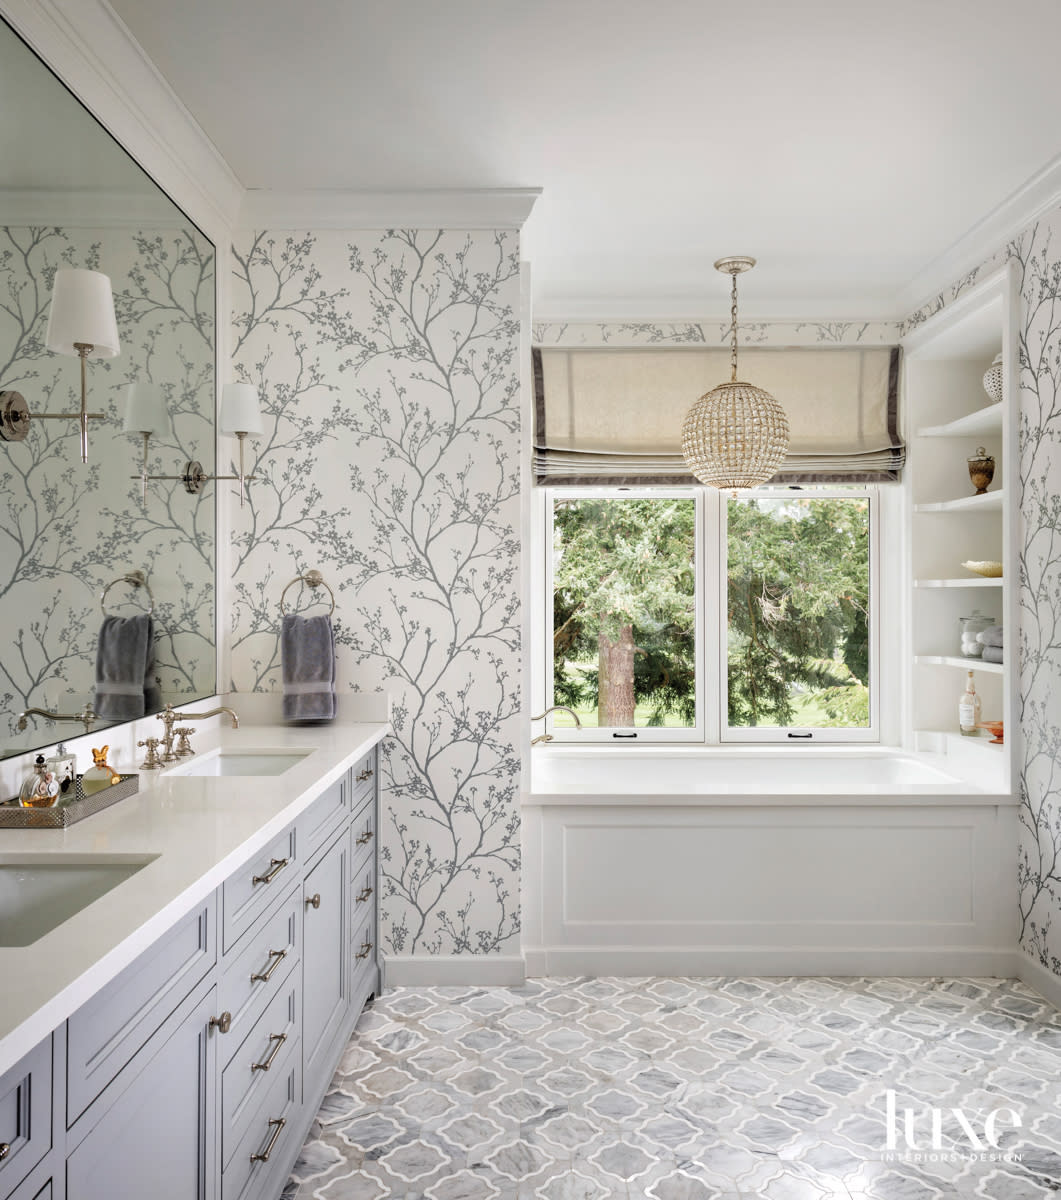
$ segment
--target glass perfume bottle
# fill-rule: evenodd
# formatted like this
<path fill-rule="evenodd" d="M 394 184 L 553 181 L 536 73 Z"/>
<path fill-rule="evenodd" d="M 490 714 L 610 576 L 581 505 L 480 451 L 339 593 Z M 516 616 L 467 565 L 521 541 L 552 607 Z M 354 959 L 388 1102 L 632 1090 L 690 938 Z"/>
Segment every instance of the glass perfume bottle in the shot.
<path fill-rule="evenodd" d="M 47 770 L 51 771 L 59 786 L 60 794 L 60 804 L 65 805 L 74 801 L 76 797 L 76 786 L 77 762 L 76 755 L 67 751 L 64 744 L 60 743 L 53 755 L 47 758 L 45 764 Z"/>
<path fill-rule="evenodd" d="M 48 769 L 44 755 L 37 755 L 34 767 L 23 783 L 19 797 L 20 806 L 24 808 L 51 808 L 57 804 L 60 794 L 60 788 L 53 772 Z"/>
<path fill-rule="evenodd" d="M 959 729 L 961 734 L 965 736 L 978 736 L 978 728 L 981 718 L 981 700 L 974 687 L 974 672 L 969 670 L 965 691 L 959 700 Z"/>

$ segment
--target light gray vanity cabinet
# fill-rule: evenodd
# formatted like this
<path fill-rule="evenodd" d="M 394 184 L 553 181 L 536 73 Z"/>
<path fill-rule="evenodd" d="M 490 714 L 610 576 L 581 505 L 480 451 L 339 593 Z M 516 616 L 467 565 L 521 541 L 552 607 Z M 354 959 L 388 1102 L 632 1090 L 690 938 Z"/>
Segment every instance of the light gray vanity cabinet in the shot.
<path fill-rule="evenodd" d="M 349 948 L 348 944 L 349 852 L 348 837 L 345 830 L 322 855 L 306 876 L 304 884 L 303 1001 L 303 1065 L 307 1092 L 314 1095 L 323 1073 L 330 1074 L 334 1067 L 330 1051 L 349 1009 Z"/>
<path fill-rule="evenodd" d="M 12 1193 L 43 1160 L 53 1146 L 52 1084 L 53 1064 L 53 1037 L 49 1036 L 13 1068 L 0 1077 L 0 1197 Z"/>
<path fill-rule="evenodd" d="M 217 986 L 212 980 L 196 989 L 162 1026 L 84 1116 L 76 1130 L 81 1139 L 67 1151 L 66 1198 L 72 1200 L 216 1200 L 218 1175 L 216 1156 L 216 1061 L 218 1037 L 210 1022 L 217 1012 Z"/>

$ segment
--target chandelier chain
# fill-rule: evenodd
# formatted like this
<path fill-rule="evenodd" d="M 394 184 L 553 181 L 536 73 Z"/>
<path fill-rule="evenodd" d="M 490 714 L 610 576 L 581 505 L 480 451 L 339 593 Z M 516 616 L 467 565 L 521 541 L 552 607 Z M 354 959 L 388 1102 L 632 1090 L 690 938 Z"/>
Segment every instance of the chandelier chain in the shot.
<path fill-rule="evenodd" d="M 737 274 L 733 272 L 732 277 L 731 298 L 731 382 L 737 382 L 737 316 L 738 312 L 737 303 Z"/>

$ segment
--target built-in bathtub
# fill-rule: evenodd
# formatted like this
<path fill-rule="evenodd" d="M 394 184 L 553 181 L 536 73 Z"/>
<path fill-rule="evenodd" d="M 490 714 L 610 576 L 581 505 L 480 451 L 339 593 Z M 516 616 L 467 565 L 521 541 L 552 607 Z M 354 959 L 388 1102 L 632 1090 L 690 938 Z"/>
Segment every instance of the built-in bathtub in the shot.
<path fill-rule="evenodd" d="M 523 793 L 523 880 L 524 948 L 528 974 L 1012 975 L 1016 914 L 1012 869 L 1016 854 L 1016 799 L 999 791 L 986 746 L 982 764 L 866 746 L 809 747 L 639 748 L 599 746 L 534 747 Z"/>

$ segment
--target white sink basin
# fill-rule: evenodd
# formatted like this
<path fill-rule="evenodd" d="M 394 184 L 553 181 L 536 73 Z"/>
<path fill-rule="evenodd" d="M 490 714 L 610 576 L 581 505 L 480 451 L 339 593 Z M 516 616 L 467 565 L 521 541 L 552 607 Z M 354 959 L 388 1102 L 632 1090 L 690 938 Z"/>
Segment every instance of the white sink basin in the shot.
<path fill-rule="evenodd" d="M 149 864 L 156 856 L 130 855 L 82 856 L 60 854 L 30 855 L 9 854 L 0 856 L 0 947 L 21 947 L 30 945 Z"/>
<path fill-rule="evenodd" d="M 196 756 L 190 761 L 169 769 L 165 774 L 224 777 L 252 777 L 275 776 L 285 773 L 314 751 L 308 749 L 295 751 L 262 749 L 228 750 L 220 749 Z"/>

